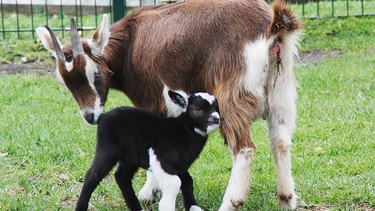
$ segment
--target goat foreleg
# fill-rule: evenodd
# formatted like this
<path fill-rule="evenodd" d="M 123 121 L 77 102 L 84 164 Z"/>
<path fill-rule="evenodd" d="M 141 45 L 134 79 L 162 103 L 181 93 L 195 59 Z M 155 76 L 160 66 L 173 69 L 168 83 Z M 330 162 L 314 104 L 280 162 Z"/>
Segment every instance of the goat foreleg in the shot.
<path fill-rule="evenodd" d="M 175 209 L 176 199 L 179 192 L 181 186 L 181 182 L 180 178 L 176 175 L 173 175 L 169 174 L 163 170 L 160 163 L 157 158 L 152 149 L 149 150 L 150 160 L 150 168 L 152 172 L 153 173 L 158 185 L 160 188 L 162 193 L 162 197 L 159 202 L 159 210 L 162 211 L 174 211 Z"/>
<path fill-rule="evenodd" d="M 158 189 L 157 183 L 156 179 L 151 171 L 147 171 L 147 180 L 145 184 L 138 194 L 138 199 L 141 201 L 154 202 L 155 200 L 155 193 Z"/>

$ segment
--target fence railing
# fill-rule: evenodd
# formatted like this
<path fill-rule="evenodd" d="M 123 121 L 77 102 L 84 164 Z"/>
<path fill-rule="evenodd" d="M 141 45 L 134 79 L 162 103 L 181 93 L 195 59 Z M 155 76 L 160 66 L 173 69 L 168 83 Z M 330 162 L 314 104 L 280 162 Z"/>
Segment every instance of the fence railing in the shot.
<path fill-rule="evenodd" d="M 315 0 L 311 1 L 303 0 L 299 0 L 299 3 L 293 5 L 294 7 L 301 17 L 306 18 L 316 18 L 339 17 L 362 16 L 375 16 L 375 1 L 373 0 Z"/>
<path fill-rule="evenodd" d="M 103 13 L 107 13 L 110 17 L 111 24 L 120 19 L 135 7 L 153 4 L 170 3 L 176 2 L 176 0 L 1 0 L 0 5 L 0 16 L 1 20 L 0 33 L 0 39 L 23 38 L 35 37 L 35 29 L 39 26 L 49 25 L 55 31 L 60 31 L 63 37 L 65 32 L 69 27 L 69 23 L 71 16 L 76 19 L 78 30 L 83 33 L 96 29 L 101 19 Z M 375 16 L 375 0 L 287 0 L 292 6 L 299 17 L 306 18 L 348 17 L 351 16 Z M 273 0 L 266 0 L 269 2 Z"/>

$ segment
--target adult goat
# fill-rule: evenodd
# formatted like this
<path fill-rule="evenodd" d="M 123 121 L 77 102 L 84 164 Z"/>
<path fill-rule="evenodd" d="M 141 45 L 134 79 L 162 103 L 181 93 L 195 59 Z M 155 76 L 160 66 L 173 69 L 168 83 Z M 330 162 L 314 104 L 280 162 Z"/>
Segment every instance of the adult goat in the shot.
<path fill-rule="evenodd" d="M 234 210 L 244 203 L 248 193 L 250 181 L 250 166 L 255 154 L 255 146 L 251 139 L 249 127 L 257 118 L 262 117 L 268 121 L 271 147 L 277 166 L 279 206 L 291 209 L 296 208 L 296 197 L 291 171 L 290 148 L 292 143 L 291 138 L 295 128 L 296 110 L 295 101 L 297 97 L 293 66 L 297 50 L 298 40 L 301 33 L 301 24 L 286 4 L 280 0 L 274 1 L 272 8 L 262 0 L 191 0 L 174 4 L 146 7 L 141 8 L 109 27 L 107 17 L 103 15 L 103 21 L 91 38 L 80 40 L 73 19 L 71 23 L 71 44 L 62 46 L 50 29 L 38 28 L 37 33 L 45 47 L 53 54 L 57 61 L 57 76 L 70 91 L 78 104 L 82 115 L 87 122 L 95 124 L 104 107 L 110 87 L 123 91 L 131 100 L 134 105 L 161 115 L 173 115 L 172 105 L 163 91 L 168 87 L 173 90 L 182 90 L 188 93 L 207 92 L 214 94 L 218 101 L 222 118 L 221 133 L 233 156 L 233 168 L 220 210 Z M 152 191 L 156 186 L 149 175 L 146 184 L 139 194 L 139 199 L 153 199 Z"/>

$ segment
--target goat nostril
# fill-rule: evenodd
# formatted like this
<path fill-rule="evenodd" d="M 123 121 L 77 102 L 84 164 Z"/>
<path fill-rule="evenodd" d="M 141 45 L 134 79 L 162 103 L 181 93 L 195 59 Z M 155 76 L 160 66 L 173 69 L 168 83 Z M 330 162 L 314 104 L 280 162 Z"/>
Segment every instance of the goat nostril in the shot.
<path fill-rule="evenodd" d="M 88 113 L 90 112 L 86 113 L 85 112 L 84 116 L 83 116 L 86 121 L 90 124 L 95 124 L 94 117 L 94 113 Z"/>
<path fill-rule="evenodd" d="M 213 124 L 220 124 L 220 118 L 214 117 L 210 117 L 208 121 Z"/>

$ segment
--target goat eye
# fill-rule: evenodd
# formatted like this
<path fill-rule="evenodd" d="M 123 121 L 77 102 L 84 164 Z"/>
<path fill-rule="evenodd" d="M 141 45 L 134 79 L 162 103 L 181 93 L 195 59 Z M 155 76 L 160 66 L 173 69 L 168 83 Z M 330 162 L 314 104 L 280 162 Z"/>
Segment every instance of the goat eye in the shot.
<path fill-rule="evenodd" d="M 99 78 L 101 74 L 101 71 L 99 71 L 95 73 L 95 79 Z"/>
<path fill-rule="evenodd" d="M 196 105 L 192 105 L 191 109 L 192 108 L 194 110 L 202 110 L 202 108 L 201 107 Z"/>
<path fill-rule="evenodd" d="M 72 54 L 70 54 L 64 53 L 64 55 L 66 59 L 67 62 L 72 62 L 73 57 Z"/>

